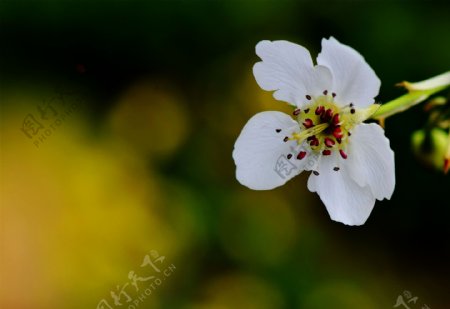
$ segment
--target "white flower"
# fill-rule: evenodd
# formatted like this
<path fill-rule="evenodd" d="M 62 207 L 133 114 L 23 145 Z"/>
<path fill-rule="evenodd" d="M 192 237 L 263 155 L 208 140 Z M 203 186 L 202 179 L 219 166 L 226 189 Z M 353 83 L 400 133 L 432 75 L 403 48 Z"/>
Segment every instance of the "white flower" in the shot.
<path fill-rule="evenodd" d="M 333 220 L 350 225 L 359 225 L 364 224 L 371 212 L 376 200 L 388 199 L 392 196 L 395 184 L 394 154 L 380 125 L 361 123 L 374 113 L 379 105 L 374 104 L 374 98 L 379 92 L 380 80 L 358 52 L 332 38 L 322 40 L 322 50 L 317 59 L 317 65 L 314 65 L 308 50 L 301 46 L 285 41 L 260 41 L 256 47 L 256 53 L 263 60 L 255 64 L 253 71 L 257 82 L 263 90 L 274 91 L 274 97 L 295 106 L 294 118 L 284 113 L 272 111 L 259 113 L 250 119 L 243 129 L 234 146 L 233 156 L 236 166 L 236 177 L 241 184 L 256 190 L 268 190 L 282 185 L 290 179 L 304 170 L 312 171 L 308 181 L 308 190 L 318 193 Z"/>

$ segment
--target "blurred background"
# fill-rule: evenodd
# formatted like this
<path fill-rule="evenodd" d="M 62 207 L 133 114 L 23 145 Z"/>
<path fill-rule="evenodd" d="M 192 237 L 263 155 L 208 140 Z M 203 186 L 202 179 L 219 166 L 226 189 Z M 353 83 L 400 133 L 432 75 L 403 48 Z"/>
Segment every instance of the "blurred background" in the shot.
<path fill-rule="evenodd" d="M 0 6 L 1 119 L 0 308 L 385 308 L 449 308 L 450 224 L 449 177 L 417 160 L 411 148 L 411 134 L 425 125 L 427 118 L 421 105 L 386 121 L 386 133 L 396 154 L 397 186 L 391 201 L 378 202 L 365 226 L 349 227 L 331 220 L 317 195 L 307 191 L 305 173 L 273 191 L 251 191 L 237 182 L 231 154 L 235 140 L 249 117 L 263 110 L 289 111 L 286 105 L 258 87 L 252 75 L 252 65 L 259 60 L 253 51 L 258 40 L 286 39 L 307 47 L 316 58 L 322 37 L 332 36 L 361 52 L 383 82 L 378 102 L 386 102 L 405 92 L 393 86 L 402 80 L 419 81 L 450 69 L 450 6 L 447 2 L 377 1 L 186 1 L 1 1 Z"/>

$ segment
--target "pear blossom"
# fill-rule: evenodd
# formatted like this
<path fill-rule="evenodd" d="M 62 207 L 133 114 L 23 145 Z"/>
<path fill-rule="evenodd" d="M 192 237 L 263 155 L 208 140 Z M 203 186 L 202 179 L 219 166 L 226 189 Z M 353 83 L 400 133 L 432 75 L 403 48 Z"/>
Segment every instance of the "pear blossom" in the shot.
<path fill-rule="evenodd" d="M 303 171 L 311 171 L 307 184 L 309 190 L 318 194 L 325 205 L 331 219 L 349 225 L 361 225 L 365 223 L 373 208 L 376 200 L 391 199 L 395 185 L 395 175 L 394 154 L 381 126 L 375 123 L 363 124 L 380 106 L 373 100 L 378 94 L 381 83 L 374 71 L 357 51 L 331 38 L 322 40 L 322 48 L 315 65 L 307 49 L 299 45 L 286 41 L 261 41 L 256 46 L 256 54 L 263 60 L 254 65 L 253 72 L 258 84 L 263 90 L 272 91 L 275 99 L 286 102 L 294 107 L 293 116 L 277 111 L 267 111 L 259 113 L 252 117 L 243 128 L 235 144 L 232 156 L 236 165 L 236 178 L 243 185 L 255 190 L 269 190 L 285 184 L 289 180 Z"/>

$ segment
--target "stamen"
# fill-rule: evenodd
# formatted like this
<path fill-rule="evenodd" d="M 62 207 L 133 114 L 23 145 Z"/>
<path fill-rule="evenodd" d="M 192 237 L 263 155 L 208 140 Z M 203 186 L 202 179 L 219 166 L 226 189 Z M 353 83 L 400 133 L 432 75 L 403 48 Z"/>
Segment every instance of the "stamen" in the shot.
<path fill-rule="evenodd" d="M 319 175 L 319 172 L 317 171 L 313 171 L 313 174 L 317 176 Z"/>
<path fill-rule="evenodd" d="M 282 140 L 285 142 L 287 142 L 289 139 L 287 136 Z"/>
<path fill-rule="evenodd" d="M 341 169 L 338 167 L 334 167 L 333 170 L 335 171 L 339 171 Z"/>
<path fill-rule="evenodd" d="M 292 138 L 296 139 L 298 144 L 300 144 L 306 139 L 310 136 L 319 134 L 320 133 L 326 129 L 329 125 L 330 124 L 324 123 L 323 124 L 319 124 L 307 129 L 302 131 L 298 133 L 294 133 Z"/>
<path fill-rule="evenodd" d="M 322 92 L 324 96 L 316 98 L 317 97 L 307 94 L 305 96 L 307 100 L 319 99 L 314 107 L 304 108 L 297 108 L 293 111 L 294 117 L 300 125 L 300 131 L 292 133 L 289 137 L 285 137 L 283 141 L 293 140 L 297 142 L 297 152 L 290 154 L 286 154 L 288 159 L 292 158 L 296 155 L 296 159 L 301 160 L 307 156 L 307 152 L 299 150 L 300 146 L 304 143 L 316 153 L 325 156 L 334 155 L 334 150 L 339 151 L 340 156 L 344 159 L 348 159 L 347 148 L 348 136 L 351 136 L 350 130 L 357 124 L 361 122 L 376 111 L 375 108 L 356 108 L 353 102 L 349 102 L 346 106 L 340 106 L 333 102 L 338 95 L 325 88 Z M 330 167 L 336 171 L 340 170 L 339 164 Z M 279 133 L 285 129 L 275 129 Z M 349 116 L 350 113 L 356 115 Z"/>
<path fill-rule="evenodd" d="M 324 106 L 318 106 L 315 111 L 316 116 L 317 115 L 321 115 L 324 111 L 325 110 Z"/>
<path fill-rule="evenodd" d="M 333 133 L 333 136 L 337 139 L 341 139 L 343 136 L 342 129 L 339 127 L 338 127 L 334 129 L 332 135 Z"/>
<path fill-rule="evenodd" d="M 307 129 L 313 127 L 314 125 L 313 121 L 312 120 L 308 118 L 309 119 L 305 119 L 305 122 L 304 120 L 303 124 Z"/>
<path fill-rule="evenodd" d="M 348 136 L 351 136 L 351 132 L 348 132 Z"/>
<path fill-rule="evenodd" d="M 298 161 L 299 160 L 303 159 L 306 155 L 307 153 L 305 151 L 301 151 L 297 156 Z"/>
<path fill-rule="evenodd" d="M 281 129 L 276 129 L 275 131 L 278 133 L 282 132 L 281 131 Z"/>
<path fill-rule="evenodd" d="M 332 123 L 335 125 L 339 124 L 340 121 L 339 114 L 335 114 L 332 119 Z"/>
<path fill-rule="evenodd" d="M 319 140 L 317 138 L 313 139 L 310 143 L 310 146 L 318 146 L 319 144 Z"/>
<path fill-rule="evenodd" d="M 327 109 L 321 116 L 321 120 L 325 122 L 326 122 L 330 121 L 333 115 L 333 111 L 331 109 Z"/>
<path fill-rule="evenodd" d="M 324 141 L 326 146 L 330 148 L 334 146 L 332 145 L 335 145 L 335 141 L 334 141 L 331 139 L 327 137 L 326 137 Z"/>
<path fill-rule="evenodd" d="M 342 149 L 340 150 L 339 151 L 339 152 L 341 156 L 343 159 L 347 159 L 347 155 Z"/>

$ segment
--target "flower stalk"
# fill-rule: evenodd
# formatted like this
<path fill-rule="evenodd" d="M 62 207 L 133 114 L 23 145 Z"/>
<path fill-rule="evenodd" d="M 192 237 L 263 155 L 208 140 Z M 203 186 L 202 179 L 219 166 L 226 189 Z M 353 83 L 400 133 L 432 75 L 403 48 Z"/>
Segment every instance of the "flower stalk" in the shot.
<path fill-rule="evenodd" d="M 412 83 L 406 81 L 399 84 L 407 89 L 408 93 L 384 104 L 372 115 L 372 118 L 381 121 L 393 115 L 406 110 L 428 99 L 430 96 L 443 90 L 450 86 L 450 71 L 442 74 L 420 82 Z"/>

